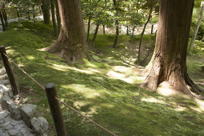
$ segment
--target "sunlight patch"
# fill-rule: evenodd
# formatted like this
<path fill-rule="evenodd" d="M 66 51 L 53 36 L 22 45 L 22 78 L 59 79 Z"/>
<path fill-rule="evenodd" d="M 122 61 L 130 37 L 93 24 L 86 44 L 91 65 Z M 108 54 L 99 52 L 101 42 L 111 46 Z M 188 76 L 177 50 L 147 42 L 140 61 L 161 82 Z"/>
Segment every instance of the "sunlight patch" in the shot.
<path fill-rule="evenodd" d="M 140 100 L 145 102 L 156 103 L 165 104 L 167 103 L 161 100 L 159 100 L 153 97 L 148 97 L 150 98 L 143 98 Z"/>
<path fill-rule="evenodd" d="M 34 60 L 35 58 L 33 56 L 29 55 L 25 57 L 30 60 Z"/>
<path fill-rule="evenodd" d="M 65 87 L 63 84 L 64 89 L 65 88 L 71 89 L 77 93 L 79 93 L 83 96 L 87 98 L 96 98 L 100 96 L 101 94 L 100 95 L 99 90 L 94 89 L 86 87 L 85 85 L 79 84 L 73 84 L 69 85 L 65 85 Z"/>
<path fill-rule="evenodd" d="M 203 111 L 204 111 L 204 101 L 203 100 L 195 99 L 195 101 L 199 107 L 200 110 Z"/>
<path fill-rule="evenodd" d="M 172 88 L 172 86 L 167 82 L 162 82 L 159 86 L 157 90 L 158 93 L 164 96 L 172 96 L 178 94 L 178 92 Z"/>

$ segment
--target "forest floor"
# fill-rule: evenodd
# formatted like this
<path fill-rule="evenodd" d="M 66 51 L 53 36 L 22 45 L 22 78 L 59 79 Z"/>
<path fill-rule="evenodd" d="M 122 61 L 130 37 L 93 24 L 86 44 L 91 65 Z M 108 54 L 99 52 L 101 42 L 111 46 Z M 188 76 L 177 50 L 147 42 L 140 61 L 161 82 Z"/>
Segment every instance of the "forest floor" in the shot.
<path fill-rule="evenodd" d="M 113 41 L 113 35 L 99 35 L 94 46 L 89 51 L 90 55 L 89 59 L 84 60 L 84 64 L 69 65 L 57 56 L 41 51 L 41 49 L 47 47 L 54 41 L 55 37 L 53 36 L 51 27 L 38 23 L 25 22 L 23 23 L 16 23 L 10 24 L 10 29 L 4 33 L 0 33 L 0 45 L 4 45 L 8 47 L 8 55 L 22 68 L 30 74 L 42 84 L 52 82 L 56 84 L 59 97 L 63 101 L 79 110 L 85 115 L 93 119 L 103 126 L 120 136 L 200 136 L 204 135 L 203 124 L 204 126 L 204 101 L 189 98 L 181 96 L 163 96 L 153 92 L 140 88 L 138 84 L 144 80 L 142 72 L 143 66 L 134 66 L 135 49 L 138 37 L 131 39 L 127 36 L 120 36 L 120 46 L 114 50 L 111 46 Z M 52 120 L 50 115 L 46 97 L 44 91 L 39 89 L 35 84 L 14 67 L 14 68 L 21 92 L 24 97 L 23 101 L 31 102 L 38 105 L 42 115 L 47 117 L 52 127 Z M 65 123 L 70 136 L 109 136 L 109 135 L 80 117 L 65 106 L 62 106 Z M 188 57 L 188 67 L 190 75 L 197 83 L 204 84 L 204 75 L 201 71 L 201 67 L 204 63 L 203 43 L 199 43 L 198 49 L 194 50 L 192 55 Z M 154 36 L 145 36 L 143 48 L 144 64 L 147 63 L 149 57 L 144 57 L 153 49 L 154 41 Z M 54 132 L 50 132 L 50 136 L 54 136 Z"/>

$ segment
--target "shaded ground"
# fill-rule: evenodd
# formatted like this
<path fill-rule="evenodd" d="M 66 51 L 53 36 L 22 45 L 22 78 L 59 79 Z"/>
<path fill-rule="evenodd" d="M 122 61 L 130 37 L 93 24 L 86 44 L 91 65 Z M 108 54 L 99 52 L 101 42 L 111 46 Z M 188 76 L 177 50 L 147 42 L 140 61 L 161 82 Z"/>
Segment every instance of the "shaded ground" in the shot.
<path fill-rule="evenodd" d="M 121 37 L 120 45 L 118 49 L 111 49 L 113 39 L 111 35 L 105 36 L 99 36 L 96 43 L 96 47 L 91 53 L 90 60 L 86 60 L 83 65 L 68 66 L 63 60 L 53 55 L 40 51 L 40 49 L 48 46 L 54 38 L 51 34 L 51 27 L 41 24 L 22 23 L 24 24 L 13 24 L 11 30 L 0 34 L 0 44 L 6 45 L 9 49 L 9 55 L 23 68 L 35 78 L 43 84 L 50 82 L 56 82 L 58 93 L 63 101 L 75 107 L 83 113 L 120 136 L 169 136 L 198 136 L 204 135 L 203 127 L 204 123 L 204 102 L 199 100 L 193 100 L 179 96 L 175 97 L 167 97 L 139 88 L 137 84 L 143 81 L 143 76 L 141 72 L 142 67 L 135 67 L 128 64 L 133 62 L 131 58 L 127 53 L 130 49 L 125 45 L 129 39 L 124 36 Z M 71 136 L 108 136 L 108 135 L 81 118 L 71 111 L 62 105 L 64 117 L 68 131 Z M 50 123 L 52 123 L 45 95 L 43 91 L 38 88 L 20 72 L 16 71 L 22 92 L 26 96 L 24 101 L 30 101 L 39 105 L 40 109 L 49 119 Z M 204 77 L 199 67 L 203 64 L 203 53 L 189 58 L 189 71 L 194 80 L 202 82 Z M 138 41 L 136 37 L 132 45 Z M 147 37 L 146 42 L 149 42 Z"/>

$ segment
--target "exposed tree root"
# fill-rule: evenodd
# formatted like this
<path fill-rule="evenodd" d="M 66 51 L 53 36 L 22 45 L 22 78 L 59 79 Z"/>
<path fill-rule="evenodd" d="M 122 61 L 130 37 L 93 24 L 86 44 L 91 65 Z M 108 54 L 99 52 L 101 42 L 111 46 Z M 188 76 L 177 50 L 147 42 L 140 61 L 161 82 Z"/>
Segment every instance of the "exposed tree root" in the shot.
<path fill-rule="evenodd" d="M 145 70 L 145 73 L 148 73 L 146 77 L 146 79 L 142 87 L 148 88 L 154 91 L 162 90 L 167 89 L 166 90 L 180 93 L 193 97 L 200 99 L 204 99 L 204 98 L 201 94 L 204 90 L 201 89 L 192 81 L 187 73 L 186 66 L 182 67 L 178 64 L 177 63 L 173 63 L 168 65 L 162 65 L 161 57 L 157 56 L 155 56 L 151 61 Z"/>

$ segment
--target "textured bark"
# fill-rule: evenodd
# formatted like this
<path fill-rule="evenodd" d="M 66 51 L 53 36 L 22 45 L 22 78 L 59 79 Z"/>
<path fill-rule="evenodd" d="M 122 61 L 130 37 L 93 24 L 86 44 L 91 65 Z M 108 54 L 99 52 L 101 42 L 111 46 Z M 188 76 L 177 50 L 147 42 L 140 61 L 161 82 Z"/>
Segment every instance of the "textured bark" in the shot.
<path fill-rule="evenodd" d="M 46 24 L 50 24 L 50 0 L 42 0 L 42 4 L 41 7 L 43 15 L 44 23 Z"/>
<path fill-rule="evenodd" d="M 148 66 L 147 67 L 148 75 L 145 82 L 144 86 L 154 90 L 156 90 L 162 83 L 167 82 L 174 90 L 193 96 L 193 92 L 199 94 L 201 91 L 193 82 L 189 77 L 187 73 L 186 59 L 189 34 L 192 16 L 192 12 L 194 0 L 160 0 L 160 18 L 158 31 L 157 33 L 156 44 L 153 56 Z"/>
<path fill-rule="evenodd" d="M 80 6 L 80 1 L 78 0 L 58 0 L 59 12 L 60 13 L 61 25 L 60 33 L 56 42 L 49 50 L 51 52 L 59 52 L 61 53 L 61 57 L 65 58 L 67 61 L 68 62 L 73 63 L 77 61 L 80 61 L 85 55 L 84 50 L 85 52 L 85 36 L 83 20 L 82 21 Z"/>

